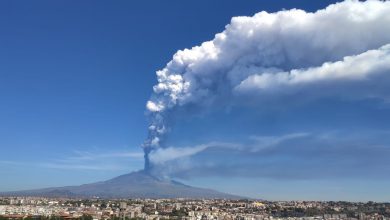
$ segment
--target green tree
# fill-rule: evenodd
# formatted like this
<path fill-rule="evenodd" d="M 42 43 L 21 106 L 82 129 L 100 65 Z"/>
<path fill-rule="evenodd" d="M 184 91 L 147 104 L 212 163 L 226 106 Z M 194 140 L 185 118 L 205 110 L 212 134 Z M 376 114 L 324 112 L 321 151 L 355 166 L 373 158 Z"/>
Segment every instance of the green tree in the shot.
<path fill-rule="evenodd" d="M 93 217 L 90 215 L 83 214 L 79 219 L 82 220 L 93 220 Z"/>

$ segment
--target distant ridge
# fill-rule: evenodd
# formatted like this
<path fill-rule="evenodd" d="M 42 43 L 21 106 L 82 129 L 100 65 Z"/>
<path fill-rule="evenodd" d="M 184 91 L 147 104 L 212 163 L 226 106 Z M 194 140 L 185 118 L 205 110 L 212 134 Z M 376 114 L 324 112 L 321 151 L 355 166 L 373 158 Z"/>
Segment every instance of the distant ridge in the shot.
<path fill-rule="evenodd" d="M 244 197 L 237 196 L 216 191 L 215 190 L 192 187 L 173 180 L 162 180 L 151 175 L 144 171 L 138 171 L 123 175 L 122 175 L 106 181 L 99 182 L 77 186 L 56 187 L 32 190 L 28 190 L 11 192 L 6 192 L 0 193 L 0 196 L 29 196 L 52 197 L 83 197 L 87 198 L 91 197 L 110 198 L 190 198 L 199 199 L 203 198 L 208 199 L 241 199 Z"/>

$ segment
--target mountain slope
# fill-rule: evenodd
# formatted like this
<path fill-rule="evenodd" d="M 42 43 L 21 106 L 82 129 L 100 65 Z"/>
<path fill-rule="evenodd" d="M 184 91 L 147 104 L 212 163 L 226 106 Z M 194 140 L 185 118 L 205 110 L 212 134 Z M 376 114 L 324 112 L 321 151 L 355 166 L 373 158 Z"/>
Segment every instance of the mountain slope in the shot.
<path fill-rule="evenodd" d="M 162 180 L 150 175 L 143 171 L 139 171 L 119 176 L 106 181 L 83 185 L 51 188 L 13 192 L 0 193 L 0 195 L 7 196 L 33 196 L 56 197 L 95 197 L 93 196 L 104 198 L 221 198 L 238 199 L 242 197 L 223 193 L 213 190 L 188 186 L 178 182 L 169 180 Z"/>

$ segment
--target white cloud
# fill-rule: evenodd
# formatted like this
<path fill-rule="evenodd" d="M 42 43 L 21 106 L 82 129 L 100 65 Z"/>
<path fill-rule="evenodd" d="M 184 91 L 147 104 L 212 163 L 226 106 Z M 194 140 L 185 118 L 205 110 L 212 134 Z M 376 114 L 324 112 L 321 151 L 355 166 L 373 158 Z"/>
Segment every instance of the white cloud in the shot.
<path fill-rule="evenodd" d="M 2 160 L 0 160 L 0 165 L 5 165 L 9 166 L 10 165 L 23 165 L 23 163 L 16 161 Z"/>
<path fill-rule="evenodd" d="M 165 106 L 160 103 L 156 103 L 152 101 L 148 101 L 146 106 L 149 111 L 154 112 L 158 112 L 164 110 Z"/>
<path fill-rule="evenodd" d="M 210 109 L 217 102 L 219 106 L 235 104 L 236 97 L 244 94 L 261 103 L 263 98 L 272 99 L 274 94 L 290 94 L 304 88 L 307 95 L 315 99 L 317 95 L 340 95 L 357 99 L 376 97 L 387 99 L 389 64 L 390 22 L 390 1 L 364 1 L 349 0 L 331 5 L 324 9 L 311 13 L 296 9 L 279 11 L 275 13 L 260 12 L 251 17 L 234 17 L 223 32 L 216 34 L 214 39 L 192 48 L 178 51 L 170 62 L 161 70 L 157 71 L 158 84 L 154 88 L 154 92 L 147 104 L 147 108 L 150 113 L 152 129 L 149 130 L 149 139 L 145 142 L 145 147 L 157 148 L 166 132 L 155 132 L 158 130 L 169 127 L 170 114 L 175 114 L 175 109 L 184 107 L 189 104 Z M 158 137 L 159 142 L 152 146 L 152 140 Z M 327 86 L 325 90 L 316 87 L 323 84 Z M 377 83 L 381 88 L 371 89 Z M 188 117 L 195 112 L 187 112 Z"/>
<path fill-rule="evenodd" d="M 121 158 L 125 158 L 142 159 L 143 157 L 143 153 L 141 152 L 124 151 L 114 152 L 100 152 L 80 151 L 75 151 L 76 156 L 72 156 L 65 158 L 68 160 L 80 160 L 78 161 L 87 160 L 94 160 L 105 159 L 112 158 L 110 159 Z"/>
<path fill-rule="evenodd" d="M 279 136 L 253 136 L 250 138 L 256 142 L 252 145 L 247 146 L 247 148 L 249 148 L 251 152 L 256 152 L 266 148 L 273 147 L 286 141 L 293 140 L 298 138 L 302 138 L 310 136 L 310 134 L 308 133 L 290 133 L 292 134 L 287 134 Z"/>
<path fill-rule="evenodd" d="M 47 168 L 51 169 L 72 170 L 79 170 L 102 171 L 108 170 L 111 171 L 117 171 L 121 170 L 126 171 L 137 169 L 139 168 L 139 164 L 142 164 L 144 154 L 142 152 L 130 151 L 99 151 L 95 149 L 94 151 L 74 151 L 72 155 L 55 158 L 45 161 L 37 161 L 23 162 L 15 160 L 0 160 L 0 166 L 8 167 L 13 166 L 18 166 L 25 167 L 30 166 Z"/>
<path fill-rule="evenodd" d="M 207 149 L 215 147 L 222 148 L 240 148 L 241 146 L 242 145 L 232 143 L 222 142 L 210 142 L 210 143 L 198 145 L 197 146 L 185 147 L 174 147 L 162 148 L 158 149 L 151 154 L 150 157 L 151 161 L 156 164 L 160 164 L 165 162 L 195 155 Z"/>
<path fill-rule="evenodd" d="M 123 167 L 114 165 L 109 165 L 101 164 L 95 165 L 97 164 L 92 165 L 82 164 L 69 164 L 51 163 L 40 163 L 39 166 L 51 169 L 55 169 L 72 170 L 84 170 L 103 171 L 108 171 L 123 170 Z"/>
<path fill-rule="evenodd" d="M 143 161 L 143 152 L 123 151 L 74 151 L 73 155 L 61 158 L 58 158 L 50 161 L 39 163 L 37 164 L 40 166 L 53 169 L 76 170 L 97 170 L 95 171 L 104 170 L 127 170 L 132 168 L 127 166 L 131 163 L 135 163 Z"/>
<path fill-rule="evenodd" d="M 186 157 L 191 156 L 207 149 L 209 147 L 206 145 L 198 145 L 200 146 L 191 147 L 179 148 L 171 147 L 163 149 L 159 149 L 153 152 L 150 156 L 151 161 L 156 164 L 163 163 L 167 161 L 178 159 L 184 157 Z"/>
<path fill-rule="evenodd" d="M 204 144 L 194 146 L 182 147 L 176 147 L 160 148 L 152 152 L 150 156 L 151 161 L 155 164 L 162 164 L 166 162 L 177 160 L 193 156 L 211 148 L 216 148 L 236 151 L 257 152 L 269 148 L 274 147 L 278 145 L 287 141 L 310 136 L 310 133 L 293 133 L 277 136 L 252 136 L 249 138 L 252 142 L 245 144 L 241 143 L 223 142 L 218 142 L 216 141 Z"/>
<path fill-rule="evenodd" d="M 364 86 L 370 83 L 388 78 L 390 74 L 390 43 L 378 49 L 368 51 L 357 55 L 344 57 L 342 60 L 335 62 L 327 62 L 318 67 L 313 67 L 306 69 L 294 69 L 287 72 L 253 74 L 244 80 L 236 87 L 236 91 L 241 92 L 259 93 L 264 92 L 269 94 L 279 92 L 293 92 L 294 88 L 297 88 L 301 91 L 309 85 L 327 84 L 329 89 L 325 92 L 321 91 L 322 94 L 333 94 L 334 89 L 341 86 L 344 87 L 348 84 L 358 85 L 357 90 L 365 90 Z M 361 97 L 362 93 L 350 90 L 347 95 L 351 96 L 358 95 Z M 312 87 L 308 88 L 313 92 L 318 92 Z M 386 88 L 380 88 L 387 91 L 387 85 Z M 377 96 L 383 96 L 379 92 Z M 339 95 L 344 96 L 341 92 Z"/>
<path fill-rule="evenodd" d="M 234 177 L 256 177 L 278 179 L 285 179 L 340 178 L 389 178 L 385 174 L 390 168 L 390 164 L 387 159 L 390 155 L 389 140 L 389 132 L 385 130 L 359 131 L 355 133 L 349 131 L 335 131 L 323 133 L 294 133 L 276 136 L 266 136 L 250 137 L 255 142 L 247 144 L 240 144 L 231 149 L 226 149 L 221 145 L 211 151 L 204 150 L 196 153 L 203 153 L 200 157 L 178 158 L 167 161 L 156 167 L 157 173 L 180 178 L 186 178 L 215 176 Z M 163 148 L 156 151 L 164 152 Z"/>

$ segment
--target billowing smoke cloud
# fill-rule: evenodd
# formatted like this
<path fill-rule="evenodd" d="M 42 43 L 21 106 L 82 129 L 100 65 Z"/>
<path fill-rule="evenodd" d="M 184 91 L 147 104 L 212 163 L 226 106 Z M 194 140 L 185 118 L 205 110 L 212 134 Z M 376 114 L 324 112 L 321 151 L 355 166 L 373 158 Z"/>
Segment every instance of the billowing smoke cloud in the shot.
<path fill-rule="evenodd" d="M 234 17 L 223 32 L 216 34 L 214 39 L 192 48 L 178 51 L 166 67 L 157 72 L 158 84 L 154 86 L 152 95 L 147 104 L 147 109 L 150 119 L 149 135 L 144 144 L 145 158 L 145 169 L 150 169 L 149 154 L 160 147 L 171 123 L 170 118 L 178 110 L 184 110 L 189 106 L 194 106 L 201 110 L 203 106 L 211 107 L 236 104 L 237 97 L 246 98 L 260 102 L 283 96 L 290 96 L 296 93 L 304 94 L 313 99 L 326 96 L 344 96 L 351 99 L 379 98 L 384 99 L 389 98 L 390 66 L 390 1 L 368 1 L 362 2 L 350 0 L 328 6 L 326 9 L 311 13 L 296 9 L 280 11 L 275 13 L 260 12 L 251 17 Z"/>

